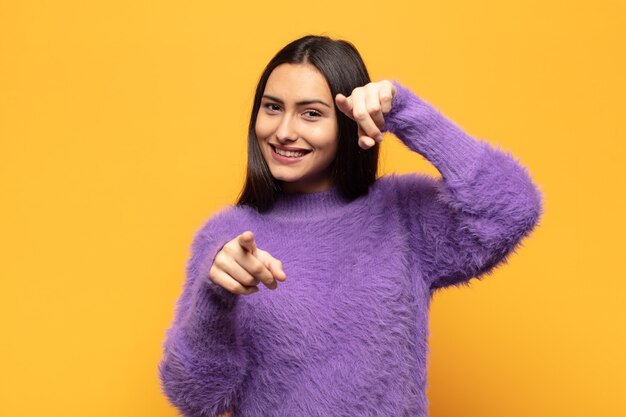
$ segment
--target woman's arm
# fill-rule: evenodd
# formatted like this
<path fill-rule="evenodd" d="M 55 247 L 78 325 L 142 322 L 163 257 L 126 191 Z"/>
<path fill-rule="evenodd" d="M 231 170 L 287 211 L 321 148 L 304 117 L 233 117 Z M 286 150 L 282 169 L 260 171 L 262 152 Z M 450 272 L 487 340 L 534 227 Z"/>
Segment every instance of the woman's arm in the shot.
<path fill-rule="evenodd" d="M 494 267 L 505 260 L 523 238 L 533 230 L 543 213 L 542 194 L 533 182 L 525 167 L 519 164 L 512 155 L 494 147 L 485 141 L 473 139 L 435 109 L 397 81 L 393 80 L 396 90 L 391 109 L 385 116 L 384 131 L 391 131 L 411 150 L 422 155 L 442 173 L 440 179 L 417 173 L 393 177 L 397 182 L 401 203 L 406 211 L 412 233 L 418 235 L 423 245 L 417 245 L 415 249 L 422 267 L 424 279 L 432 290 L 450 285 L 466 284 L 469 279 L 492 271 Z"/>
<path fill-rule="evenodd" d="M 232 409 L 244 376 L 246 365 L 246 359 L 237 334 L 235 310 L 239 295 L 232 293 L 212 283 L 208 276 L 214 257 L 224 244 L 230 240 L 232 236 L 222 236 L 213 226 L 216 218 L 212 218 L 197 232 L 191 247 L 191 255 L 186 268 L 187 278 L 181 295 L 177 303 L 177 311 L 171 328 L 167 330 L 163 356 L 158 368 L 163 391 L 173 405 L 177 407 L 185 416 L 215 416 Z"/>

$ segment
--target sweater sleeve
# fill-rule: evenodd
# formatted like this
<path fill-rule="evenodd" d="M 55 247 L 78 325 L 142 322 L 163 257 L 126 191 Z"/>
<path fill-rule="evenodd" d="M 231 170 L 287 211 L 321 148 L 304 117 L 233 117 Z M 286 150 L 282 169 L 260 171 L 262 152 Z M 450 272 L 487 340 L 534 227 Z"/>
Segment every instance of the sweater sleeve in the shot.
<path fill-rule="evenodd" d="M 409 232 L 414 236 L 415 253 L 419 259 L 423 276 L 431 291 L 451 285 L 467 285 L 469 280 L 492 272 L 495 266 L 506 261 L 508 256 L 536 226 L 543 212 L 543 194 L 533 182 L 527 170 L 509 153 L 491 146 L 488 142 L 472 138 L 433 107 L 396 81 L 392 80 L 396 88 L 391 110 L 386 116 L 383 130 L 393 133 L 411 150 L 419 153 L 435 166 L 441 174 L 441 179 L 416 173 L 397 177 L 400 203 L 407 215 Z"/>
<path fill-rule="evenodd" d="M 244 375 L 247 361 L 238 336 L 235 310 L 239 295 L 232 293 L 210 281 L 209 272 L 216 254 L 232 237 L 219 232 L 215 226 L 218 217 L 213 217 L 196 233 L 191 246 L 191 255 L 186 268 L 186 280 L 177 303 L 176 313 L 171 327 L 167 330 L 163 350 L 163 355 L 158 367 L 162 390 L 169 400 L 185 416 L 203 417 L 216 416 L 229 410 L 235 404 Z"/>

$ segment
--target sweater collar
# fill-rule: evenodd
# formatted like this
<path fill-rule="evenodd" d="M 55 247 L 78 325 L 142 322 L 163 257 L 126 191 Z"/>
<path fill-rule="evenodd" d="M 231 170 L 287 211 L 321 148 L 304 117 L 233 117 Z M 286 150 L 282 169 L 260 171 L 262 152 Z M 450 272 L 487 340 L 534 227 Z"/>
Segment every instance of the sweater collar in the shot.
<path fill-rule="evenodd" d="M 304 221 L 334 217 L 353 207 L 355 202 L 351 203 L 341 195 L 336 185 L 326 190 L 309 193 L 297 193 L 291 194 L 282 192 L 278 196 L 271 210 L 265 216 L 287 221 Z"/>

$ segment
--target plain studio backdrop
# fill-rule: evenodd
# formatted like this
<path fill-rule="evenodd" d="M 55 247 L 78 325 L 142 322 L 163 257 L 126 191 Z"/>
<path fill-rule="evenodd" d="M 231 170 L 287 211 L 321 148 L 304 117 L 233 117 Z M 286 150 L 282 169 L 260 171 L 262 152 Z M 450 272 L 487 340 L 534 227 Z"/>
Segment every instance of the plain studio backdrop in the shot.
<path fill-rule="evenodd" d="M 266 62 L 286 43 L 306 34 L 323 34 L 352 41 L 363 55 L 373 80 L 396 78 L 471 134 L 511 151 L 528 169 L 545 194 L 545 213 L 540 226 L 509 261 L 482 282 L 473 279 L 471 288 L 450 288 L 436 294 L 431 307 L 428 397 L 431 417 L 626 416 L 624 393 L 626 369 L 626 282 L 620 260 L 624 247 L 623 157 L 625 149 L 625 5 L 620 1 L 573 2 L 526 0 L 506 1 L 306 2 L 280 1 L 251 3 L 183 1 L 22 1 L 0 1 L 0 370 L 0 415 L 10 417 L 177 416 L 161 393 L 157 373 L 166 328 L 172 320 L 193 234 L 210 215 L 235 200 L 243 182 L 246 154 L 246 136 L 254 87 Z M 420 171 L 439 176 L 435 168 L 389 133 L 381 146 L 381 173 Z"/>

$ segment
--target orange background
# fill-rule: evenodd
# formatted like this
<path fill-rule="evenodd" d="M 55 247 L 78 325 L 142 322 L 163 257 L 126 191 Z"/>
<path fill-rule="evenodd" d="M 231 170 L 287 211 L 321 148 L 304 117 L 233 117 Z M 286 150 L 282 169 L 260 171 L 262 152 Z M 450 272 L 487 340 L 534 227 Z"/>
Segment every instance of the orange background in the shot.
<path fill-rule="evenodd" d="M 157 373 L 165 330 L 172 319 L 193 234 L 210 215 L 235 199 L 243 183 L 246 152 L 245 138 L 255 85 L 265 64 L 285 43 L 311 32 L 351 40 L 363 55 L 373 80 L 395 77 L 473 135 L 511 151 L 525 164 L 547 197 L 542 224 L 504 268 L 470 288 L 452 288 L 437 293 L 432 303 L 428 393 L 431 416 L 626 416 L 624 395 L 626 368 L 626 281 L 619 260 L 624 248 L 623 156 L 625 149 L 625 2 L 600 0 L 592 2 L 522 1 L 293 2 L 219 3 L 192 1 L 28 1 L 0 2 L 0 311 L 1 329 L 0 416 L 177 416 L 160 391 Z M 388 134 L 382 145 L 382 173 L 420 171 L 439 174 L 424 158 L 405 149 L 398 139 Z"/>

